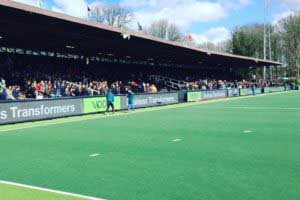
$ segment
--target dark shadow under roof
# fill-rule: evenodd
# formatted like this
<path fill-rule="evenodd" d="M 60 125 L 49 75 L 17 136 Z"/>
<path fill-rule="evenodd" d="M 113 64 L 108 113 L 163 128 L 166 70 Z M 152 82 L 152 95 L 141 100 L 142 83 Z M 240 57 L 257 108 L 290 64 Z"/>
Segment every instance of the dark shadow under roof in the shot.
<path fill-rule="evenodd" d="M 170 42 L 136 32 L 130 32 L 131 40 L 124 40 L 122 36 L 123 30 L 102 24 L 34 7 L 7 0 L 0 0 L 0 36 L 3 36 L 0 40 L 0 46 L 20 48 L 34 50 L 42 50 L 56 52 L 77 54 L 87 56 L 97 56 L 99 53 L 104 54 L 111 54 L 117 58 L 128 58 L 142 61 L 153 60 L 158 63 L 166 63 L 186 66 L 203 67 L 258 67 L 274 65 L 281 65 L 282 63 L 241 56 L 204 51 L 193 47 L 187 47 L 175 42 Z M 66 48 L 66 46 L 73 46 L 73 49 Z"/>

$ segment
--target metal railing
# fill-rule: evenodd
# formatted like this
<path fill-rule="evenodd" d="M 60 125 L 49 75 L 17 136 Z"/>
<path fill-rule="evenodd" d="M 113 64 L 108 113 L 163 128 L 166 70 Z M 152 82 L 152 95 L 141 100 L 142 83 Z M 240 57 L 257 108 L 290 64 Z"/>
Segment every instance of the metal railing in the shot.
<path fill-rule="evenodd" d="M 159 75 L 150 75 L 149 78 L 151 80 L 164 85 L 165 86 L 169 87 L 173 89 L 180 89 L 187 85 L 188 83 L 189 82 L 182 81 L 167 77 Z"/>

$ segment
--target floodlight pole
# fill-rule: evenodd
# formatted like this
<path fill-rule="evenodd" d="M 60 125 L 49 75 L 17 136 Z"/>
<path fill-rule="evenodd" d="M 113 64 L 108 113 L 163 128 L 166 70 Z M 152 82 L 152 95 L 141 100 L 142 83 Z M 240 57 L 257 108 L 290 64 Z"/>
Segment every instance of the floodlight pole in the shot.
<path fill-rule="evenodd" d="M 269 47 L 269 59 L 271 62 L 272 58 L 272 52 L 271 37 L 271 28 L 273 27 L 269 26 L 268 30 L 269 44 L 268 43 Z M 267 0 L 267 15 L 269 18 L 270 14 L 270 0 Z M 270 69 L 270 78 L 272 82 L 273 76 L 273 66 L 270 66 L 269 71 Z"/>
<path fill-rule="evenodd" d="M 264 55 L 264 60 L 266 60 L 266 38 L 267 40 L 266 35 L 266 13 L 267 3 L 266 1 L 268 0 L 264 0 L 264 45 L 263 49 L 264 53 L 263 51 Z M 265 82 L 266 80 L 266 66 L 264 66 L 263 73 L 263 78 Z"/>

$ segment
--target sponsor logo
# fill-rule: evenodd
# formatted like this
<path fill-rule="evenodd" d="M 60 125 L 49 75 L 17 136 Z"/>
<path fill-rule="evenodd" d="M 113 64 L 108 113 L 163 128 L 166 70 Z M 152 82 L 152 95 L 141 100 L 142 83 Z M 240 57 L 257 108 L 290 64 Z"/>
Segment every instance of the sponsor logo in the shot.
<path fill-rule="evenodd" d="M 168 93 L 164 94 L 158 94 L 140 95 L 136 95 L 136 97 L 134 101 L 134 105 L 137 107 L 145 107 L 159 105 L 164 105 L 169 104 L 178 103 L 178 93 Z"/>
<path fill-rule="evenodd" d="M 36 120 L 52 118 L 82 114 L 82 100 L 76 99 L 70 99 L 68 100 L 51 100 L 24 102 L 10 103 L 6 103 L 0 104 L 0 124 L 32 120 Z"/>
<path fill-rule="evenodd" d="M 222 98 L 227 97 L 227 93 L 226 90 L 217 90 L 213 91 L 204 91 L 202 92 L 203 96 L 203 99 L 209 99 Z"/>
<path fill-rule="evenodd" d="M 265 87 L 264 89 L 264 93 L 270 93 L 270 88 L 269 87 Z"/>
<path fill-rule="evenodd" d="M 228 89 L 228 96 L 239 96 L 239 92 L 240 94 L 239 89 L 235 88 L 233 89 Z"/>
<path fill-rule="evenodd" d="M 244 96 L 248 95 L 248 90 L 246 89 L 240 89 L 240 96 Z"/>
<path fill-rule="evenodd" d="M 25 118 L 39 117 L 44 116 L 52 115 L 56 115 L 72 113 L 76 112 L 75 105 L 57 106 L 46 106 L 42 104 L 38 107 L 24 108 L 19 108 L 18 106 L 8 107 L 10 108 L 6 111 L 1 111 L 1 119 L 5 120 L 6 119 L 7 119 L 9 115 L 12 119 Z"/>
<path fill-rule="evenodd" d="M 83 99 L 83 105 L 84 113 L 89 113 L 102 112 L 106 110 L 107 103 L 106 98 L 107 97 L 95 97 L 93 98 L 87 98 Z M 113 99 L 115 100 L 114 103 L 115 109 L 121 109 L 120 97 L 118 96 Z"/>
<path fill-rule="evenodd" d="M 282 87 L 270 87 L 270 92 L 281 92 L 285 91 L 285 87 L 281 86 Z"/>
<path fill-rule="evenodd" d="M 195 101 L 203 100 L 202 99 L 202 94 L 199 90 L 199 92 L 188 92 L 187 97 L 188 102 Z"/>

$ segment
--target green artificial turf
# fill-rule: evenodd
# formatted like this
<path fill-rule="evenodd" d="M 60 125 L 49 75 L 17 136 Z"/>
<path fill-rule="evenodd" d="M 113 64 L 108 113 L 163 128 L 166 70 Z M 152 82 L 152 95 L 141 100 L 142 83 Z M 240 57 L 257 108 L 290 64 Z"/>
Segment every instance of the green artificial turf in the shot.
<path fill-rule="evenodd" d="M 256 200 L 300 200 L 300 92 L 291 92 L 279 94 L 237 99 L 227 101 L 173 108 L 111 117 L 107 117 L 18 130 L 5 132 L 0 132 L 0 179 L 8 181 L 26 184 L 63 191 L 113 200 Z M 99 156 L 89 157 L 93 154 L 99 154 Z M 175 138 L 181 140 L 174 142 Z"/>

